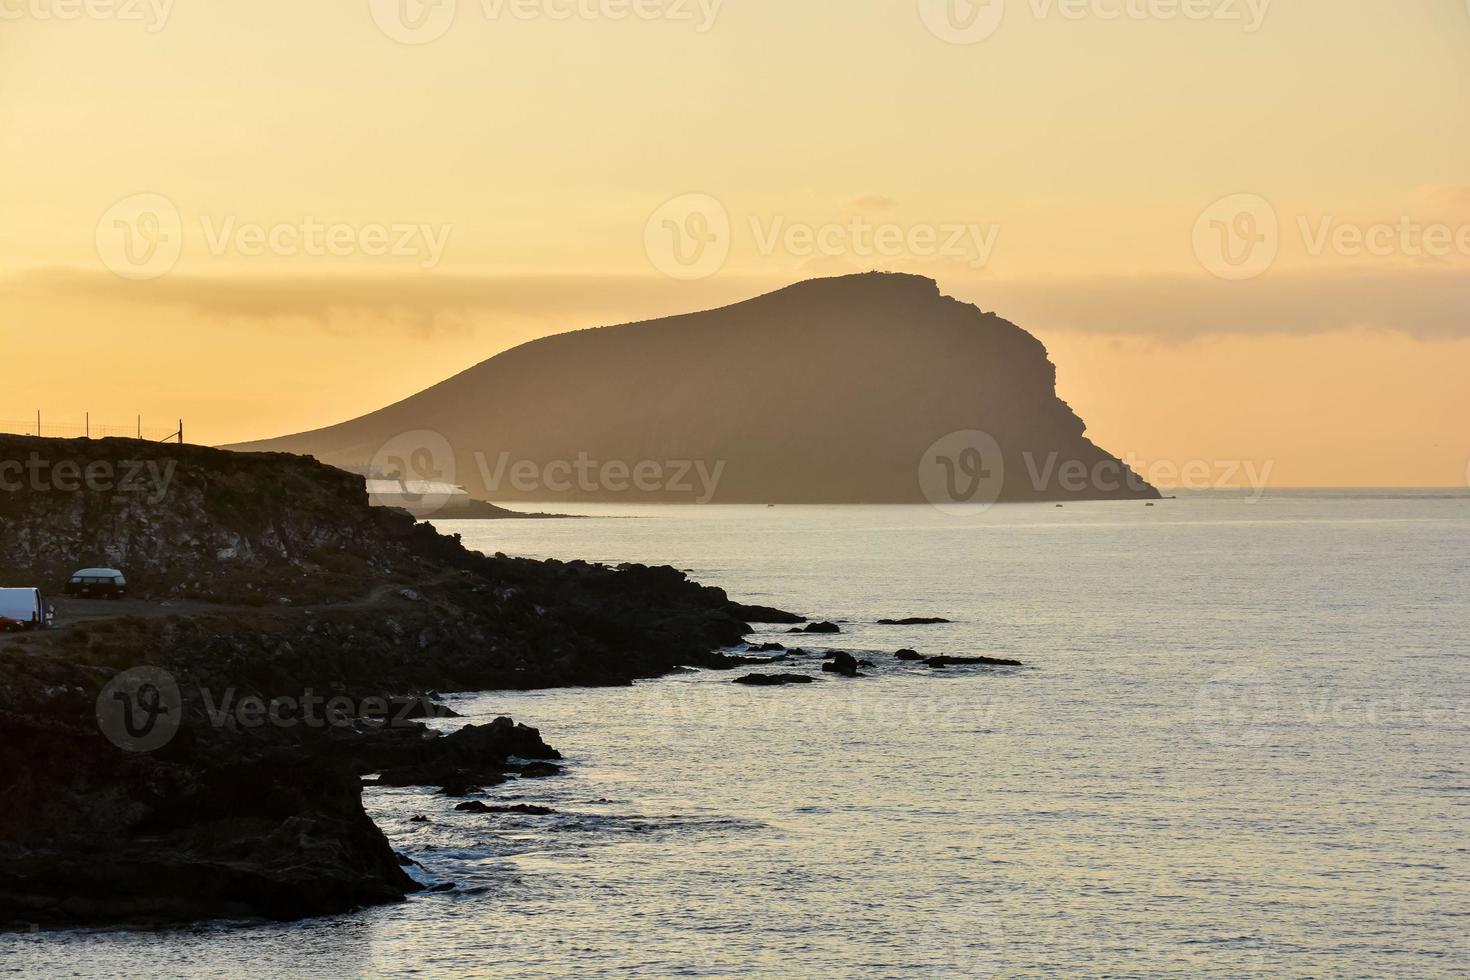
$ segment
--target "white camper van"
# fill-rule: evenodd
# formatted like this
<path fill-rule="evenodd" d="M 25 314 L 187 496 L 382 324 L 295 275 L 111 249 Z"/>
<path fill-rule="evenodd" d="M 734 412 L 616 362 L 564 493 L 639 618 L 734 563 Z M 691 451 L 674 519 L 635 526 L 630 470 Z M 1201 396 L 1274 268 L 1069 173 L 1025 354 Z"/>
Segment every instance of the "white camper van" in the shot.
<path fill-rule="evenodd" d="M 52 615 L 52 611 L 37 588 L 0 588 L 0 631 L 40 629 L 48 625 Z"/>

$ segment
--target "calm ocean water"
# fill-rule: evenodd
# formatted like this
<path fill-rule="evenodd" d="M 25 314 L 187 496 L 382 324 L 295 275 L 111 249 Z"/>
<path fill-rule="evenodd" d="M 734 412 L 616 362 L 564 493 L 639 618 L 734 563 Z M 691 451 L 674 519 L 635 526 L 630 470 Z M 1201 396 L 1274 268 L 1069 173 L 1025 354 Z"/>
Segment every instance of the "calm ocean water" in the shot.
<path fill-rule="evenodd" d="M 872 677 L 780 689 L 742 689 L 726 674 L 699 671 L 622 689 L 457 696 L 455 705 L 473 721 L 505 713 L 535 726 L 568 757 L 568 775 L 495 788 L 491 801 L 547 803 L 555 816 L 468 815 L 421 791 L 369 789 L 366 804 L 397 846 L 454 889 L 349 917 L 286 926 L 208 927 L 158 933 L 92 932 L 0 938 L 0 972 L 61 975 L 684 975 L 688 976 L 1467 975 L 1470 964 L 1470 497 L 1463 493 L 1277 492 L 1257 502 L 1217 493 L 1164 502 L 1010 506 L 958 518 L 925 507 L 577 508 L 622 519 L 452 524 L 472 547 L 526 556 L 671 563 L 736 596 L 845 622 L 842 636 L 817 639 L 875 661 Z M 906 645 L 927 653 L 1013 656 L 1026 668 L 931 670 L 895 662 L 891 652 Z M 946 616 L 953 625 L 880 628 L 876 618 Z M 815 672 L 817 657 L 788 668 Z"/>

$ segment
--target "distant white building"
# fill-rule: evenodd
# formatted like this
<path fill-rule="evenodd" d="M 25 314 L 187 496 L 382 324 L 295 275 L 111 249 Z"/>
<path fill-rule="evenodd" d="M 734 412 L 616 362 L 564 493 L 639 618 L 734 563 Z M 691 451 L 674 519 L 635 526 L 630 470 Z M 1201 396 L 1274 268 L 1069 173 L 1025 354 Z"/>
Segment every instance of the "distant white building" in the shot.
<path fill-rule="evenodd" d="M 413 513 L 449 513 L 469 508 L 472 499 L 463 487 L 445 482 L 414 480 L 398 480 L 367 478 L 366 484 L 370 504 L 374 506 L 402 508 Z"/>

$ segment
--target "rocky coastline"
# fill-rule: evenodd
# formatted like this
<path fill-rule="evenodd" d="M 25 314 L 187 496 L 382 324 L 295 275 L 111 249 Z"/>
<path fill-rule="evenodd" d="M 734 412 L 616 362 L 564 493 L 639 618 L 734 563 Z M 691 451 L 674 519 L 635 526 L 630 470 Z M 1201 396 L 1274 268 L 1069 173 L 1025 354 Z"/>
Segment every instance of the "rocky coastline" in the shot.
<path fill-rule="evenodd" d="M 0 877 L 0 928 L 53 928 L 106 924 L 153 925 L 221 918 L 294 920 L 401 900 L 419 887 L 361 805 L 364 780 L 459 795 L 504 781 L 554 773 L 558 755 L 535 730 L 506 719 L 440 736 L 420 719 L 444 713 L 433 692 L 626 684 L 686 666 L 724 669 L 764 661 L 718 652 L 740 642 L 755 622 L 802 623 L 802 616 L 738 603 L 672 568 L 531 561 L 476 553 L 403 512 L 370 507 L 362 479 L 301 456 L 244 453 L 126 440 L 64 440 L 0 436 L 0 462 L 19 461 L 26 469 L 0 492 L 0 586 L 40 586 L 54 595 L 73 567 L 98 564 L 127 568 L 131 598 L 85 616 L 61 596 L 58 629 L 0 635 Z"/>

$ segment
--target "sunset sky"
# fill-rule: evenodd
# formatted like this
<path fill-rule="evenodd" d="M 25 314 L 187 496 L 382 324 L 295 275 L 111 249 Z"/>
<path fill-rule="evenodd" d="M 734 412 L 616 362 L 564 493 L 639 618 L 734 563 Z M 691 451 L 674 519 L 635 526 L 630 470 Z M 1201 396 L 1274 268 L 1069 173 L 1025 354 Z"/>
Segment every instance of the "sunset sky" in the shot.
<path fill-rule="evenodd" d="M 386 405 L 511 346 L 544 334 L 721 305 L 808 277 L 877 268 L 926 273 L 948 293 L 1015 321 L 1044 340 L 1058 366 L 1060 390 L 1105 449 L 1142 460 L 1270 462 L 1275 486 L 1465 486 L 1470 455 L 1470 16 L 1465 0 L 1016 0 L 988 9 L 934 0 L 457 0 L 330 3 L 91 0 L 94 13 L 64 18 L 65 0 L 0 0 L 0 331 L 20 358 L 0 394 L 0 418 L 188 420 L 191 441 L 223 443 L 318 427 Z M 660 245 L 670 228 L 714 237 L 693 267 Z"/>

